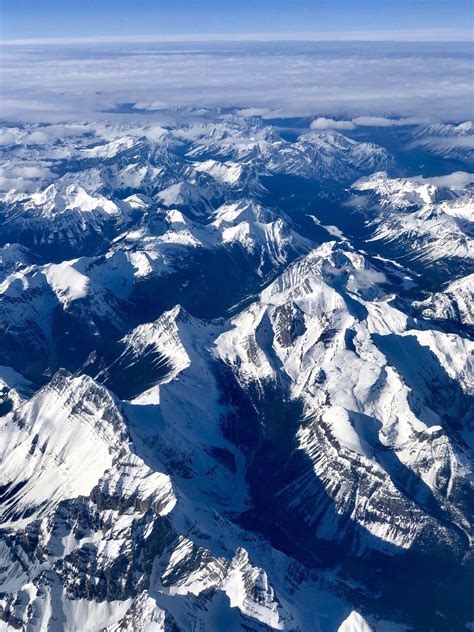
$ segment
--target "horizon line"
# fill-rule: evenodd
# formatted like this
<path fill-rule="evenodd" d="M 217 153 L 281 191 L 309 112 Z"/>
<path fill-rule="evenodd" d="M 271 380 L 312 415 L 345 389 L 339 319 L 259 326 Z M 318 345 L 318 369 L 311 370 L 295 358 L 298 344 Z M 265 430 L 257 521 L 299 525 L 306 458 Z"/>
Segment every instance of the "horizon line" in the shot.
<path fill-rule="evenodd" d="M 415 42 L 438 43 L 444 42 L 459 43 L 474 43 L 474 29 L 408 29 L 402 30 L 367 31 L 289 33 L 221 33 L 197 34 L 175 34 L 90 36 L 68 37 L 33 38 L 0 39 L 0 45 L 10 46 L 70 44 L 144 43 L 217 42 L 349 42 Z"/>

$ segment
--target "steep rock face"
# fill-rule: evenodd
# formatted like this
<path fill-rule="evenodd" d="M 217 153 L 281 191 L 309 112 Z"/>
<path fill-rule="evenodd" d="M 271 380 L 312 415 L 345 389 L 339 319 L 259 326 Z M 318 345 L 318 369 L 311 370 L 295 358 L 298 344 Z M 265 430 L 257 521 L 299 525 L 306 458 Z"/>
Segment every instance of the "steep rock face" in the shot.
<path fill-rule="evenodd" d="M 58 373 L 49 385 L 40 391 L 30 400 L 21 404 L 2 420 L 2 522 L 4 526 L 22 525 L 26 522 L 48 514 L 64 499 L 88 494 L 107 468 L 112 465 L 114 454 L 118 453 L 127 437 L 125 425 L 110 395 L 87 377 L 74 378 L 64 373 Z"/>
<path fill-rule="evenodd" d="M 165 313 L 153 323 L 140 325 L 118 342 L 116 352 L 109 361 L 108 366 L 101 370 L 97 378 L 109 386 L 124 399 L 131 399 L 151 389 L 157 384 L 170 381 L 190 365 L 190 359 L 180 340 L 177 323 L 180 311 L 179 305 L 169 312 Z"/>

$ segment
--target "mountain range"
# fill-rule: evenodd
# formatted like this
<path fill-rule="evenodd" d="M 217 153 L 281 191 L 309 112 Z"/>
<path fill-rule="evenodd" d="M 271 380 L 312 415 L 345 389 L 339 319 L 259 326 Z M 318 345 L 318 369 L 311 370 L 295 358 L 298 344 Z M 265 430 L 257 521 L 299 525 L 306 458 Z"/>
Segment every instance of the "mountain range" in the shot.
<path fill-rule="evenodd" d="M 474 136 L 472 123 L 367 127 L 345 132 L 310 129 L 307 119 L 264 119 L 228 110 L 185 110 L 182 123 L 164 127 L 141 123 L 3 126 L 0 190 L 0 631 L 196 631 L 388 632 L 469 630 L 473 629 L 474 394 L 474 158 L 468 145 L 445 141 Z"/>

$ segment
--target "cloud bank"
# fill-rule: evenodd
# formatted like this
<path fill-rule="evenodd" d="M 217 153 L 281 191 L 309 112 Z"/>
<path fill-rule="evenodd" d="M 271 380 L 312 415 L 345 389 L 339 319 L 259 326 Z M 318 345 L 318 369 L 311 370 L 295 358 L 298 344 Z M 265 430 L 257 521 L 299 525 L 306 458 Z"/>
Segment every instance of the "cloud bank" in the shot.
<path fill-rule="evenodd" d="M 263 112 L 268 116 L 319 116 L 316 129 L 330 119 L 337 120 L 340 129 L 350 129 L 349 125 L 395 125 L 394 118 L 426 118 L 446 120 L 464 120 L 471 117 L 474 92 L 472 77 L 472 47 L 467 43 L 295 42 L 213 42 L 155 43 L 96 44 L 33 46 L 5 46 L 2 50 L 2 85 L 0 105 L 2 118 L 9 121 L 54 121 L 112 119 L 143 116 L 159 120 L 163 109 L 178 107 L 236 107 L 244 113 Z"/>
<path fill-rule="evenodd" d="M 67 37 L 29 38 L 16 39 L 8 38 L 0 40 L 0 44 L 7 45 L 56 45 L 112 43 L 121 44 L 129 43 L 138 44 L 142 43 L 193 42 L 296 42 L 405 42 L 472 42 L 472 30 L 468 28 L 411 28 L 409 29 L 357 30 L 347 31 L 295 32 L 262 32 L 183 34 L 127 35 L 112 35 Z"/>
<path fill-rule="evenodd" d="M 356 127 L 352 121 L 341 120 L 337 120 L 324 117 L 319 117 L 312 121 L 309 128 L 318 130 L 327 129 L 348 130 L 352 130 Z"/>
<path fill-rule="evenodd" d="M 441 187 L 447 187 L 455 189 L 461 189 L 474 182 L 474 174 L 459 171 L 447 175 L 428 178 L 420 179 L 424 182 L 427 182 L 436 186 Z"/>

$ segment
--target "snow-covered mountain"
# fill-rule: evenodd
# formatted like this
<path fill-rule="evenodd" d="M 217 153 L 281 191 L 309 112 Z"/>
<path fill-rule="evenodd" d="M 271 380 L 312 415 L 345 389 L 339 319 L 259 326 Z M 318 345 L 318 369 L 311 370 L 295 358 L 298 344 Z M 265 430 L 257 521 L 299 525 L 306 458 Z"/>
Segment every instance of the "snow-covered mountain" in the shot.
<path fill-rule="evenodd" d="M 358 142 L 332 130 L 318 132 L 312 131 L 302 135 L 293 143 L 280 138 L 254 137 L 247 139 L 225 137 L 209 144 L 208 139 L 195 141 L 194 146 L 187 154 L 192 157 L 208 156 L 231 161 L 239 161 L 245 164 L 252 162 L 264 173 L 300 176 L 304 178 L 322 178 L 345 181 L 354 179 L 358 175 L 394 165 L 386 150 L 374 144 Z"/>
<path fill-rule="evenodd" d="M 99 632 L 194 631 L 388 632 L 467 630 L 472 622 L 474 479 L 472 173 L 447 171 L 453 155 L 440 156 L 439 173 L 414 173 L 410 164 L 396 161 L 377 135 L 309 130 L 307 121 L 270 121 L 225 110 L 183 110 L 175 111 L 166 127 L 152 123 L 27 125 L 5 127 L 0 208 L 0 630 Z M 468 124 L 417 127 L 409 143 L 470 136 Z M 458 142 L 457 150 L 468 165 L 470 150 Z"/>
<path fill-rule="evenodd" d="M 329 242 L 293 264 L 260 295 L 259 300 L 232 320 L 233 327 L 217 339 L 218 354 L 232 368 L 241 387 L 255 393 L 256 407 L 262 407 L 264 437 L 285 432 L 266 411 L 267 389 L 281 391 L 284 400 L 300 401 L 300 420 L 294 418 L 297 448 L 306 457 L 307 467 L 296 476 L 282 476 L 286 484 L 274 491 L 277 505 L 271 515 L 281 511 L 284 531 L 301 529 L 296 517 L 299 513 L 316 550 L 326 539 L 347 538 L 345 550 L 389 545 L 412 549 L 425 541 L 437 541 L 454 555 L 466 555 L 462 549 L 470 540 L 459 532 L 458 508 L 448 509 L 446 494 L 454 501 L 458 484 L 462 500 L 473 493 L 469 458 L 452 435 L 455 430 L 470 433 L 474 411 L 469 397 L 472 387 L 472 344 L 457 336 L 424 330 L 392 305 L 393 296 L 382 287 L 384 275 L 351 250 Z M 431 391 L 434 384 L 444 384 L 446 398 L 453 378 L 460 391 L 445 404 L 440 418 L 437 398 Z M 412 369 L 407 358 L 414 353 L 424 358 L 427 374 Z M 363 532 L 379 539 L 366 545 Z M 453 464 L 460 479 L 457 483 L 450 473 Z M 457 515 L 451 524 L 443 511 Z M 291 525 L 284 519 L 291 509 Z M 323 494 L 333 502 L 320 502 Z"/>
<path fill-rule="evenodd" d="M 7 193 L 2 202 L 2 223 L 0 227 L 1 238 L 4 243 L 15 239 L 38 253 L 57 258 L 70 252 L 97 251 L 106 239 L 112 234 L 116 223 L 125 221 L 133 211 L 133 199 L 130 204 L 125 200 L 117 203 L 101 195 L 91 195 L 83 188 L 77 185 L 69 185 L 63 188 L 53 183 L 40 192 L 28 194 Z"/>
<path fill-rule="evenodd" d="M 414 141 L 412 145 L 416 148 L 420 147 L 444 158 L 452 158 L 463 161 L 471 162 L 474 152 L 474 122 L 469 120 L 457 124 L 449 123 L 436 123 L 428 125 L 424 125 L 416 129 L 413 134 Z"/>
<path fill-rule="evenodd" d="M 453 321 L 463 325 L 474 326 L 474 274 L 471 274 L 450 283 L 441 291 L 431 295 L 427 298 L 415 304 L 424 317 L 432 320 Z"/>
<path fill-rule="evenodd" d="M 474 192 L 470 184 L 464 187 L 452 186 L 440 186 L 420 178 L 402 179 L 392 179 L 383 171 L 354 182 L 353 189 L 363 194 L 360 199 L 355 198 L 355 204 L 359 203 L 360 209 L 367 214 L 373 230 L 373 239 L 383 241 L 387 243 L 394 242 L 402 254 L 412 259 L 422 259 L 428 264 L 436 261 L 455 259 L 462 261 L 467 270 L 471 268 L 474 256 L 473 228 L 474 222 Z"/>

